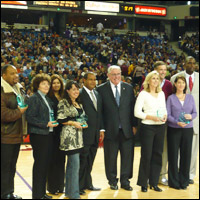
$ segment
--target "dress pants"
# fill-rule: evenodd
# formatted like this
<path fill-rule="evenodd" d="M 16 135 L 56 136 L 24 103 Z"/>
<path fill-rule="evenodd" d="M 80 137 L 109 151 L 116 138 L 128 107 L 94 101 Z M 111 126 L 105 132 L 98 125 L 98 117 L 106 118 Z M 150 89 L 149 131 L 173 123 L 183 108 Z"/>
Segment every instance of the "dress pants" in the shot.
<path fill-rule="evenodd" d="M 117 159 L 118 153 L 120 150 L 121 158 L 121 164 L 120 181 L 122 186 L 126 186 L 130 184 L 130 183 L 129 179 L 132 178 L 133 172 L 133 167 L 134 147 L 134 142 L 133 138 L 128 138 L 130 139 L 125 138 L 124 134 L 122 130 L 123 129 L 119 129 L 119 133 L 116 139 L 104 139 L 104 154 L 105 164 L 106 176 L 110 185 L 115 184 L 116 185 L 118 181 L 117 176 Z"/>
<path fill-rule="evenodd" d="M 137 185 L 144 186 L 142 187 L 147 187 L 147 182 L 149 178 L 149 184 L 155 187 L 158 183 L 162 165 L 162 157 L 164 140 L 165 128 L 165 124 L 161 125 L 149 125 L 141 124 L 140 134 L 141 148 L 141 156 L 140 163 L 138 180 Z"/>
<path fill-rule="evenodd" d="M 16 165 L 20 149 L 20 144 L 2 144 L 1 142 L 1 197 L 2 199 L 5 195 L 14 193 L 14 178 L 16 170 Z"/>
<path fill-rule="evenodd" d="M 93 186 L 92 181 L 91 173 L 95 157 L 97 152 L 98 144 L 94 145 L 85 145 L 82 151 L 81 150 L 80 159 L 80 163 L 79 180 L 79 184 L 80 190 L 83 190 L 91 186 Z"/>
<path fill-rule="evenodd" d="M 176 128 L 168 127 L 168 138 L 167 136 L 168 142 L 168 183 L 170 187 L 187 187 L 189 182 L 189 174 L 191 158 L 192 145 L 193 133 L 193 128 Z M 180 149 L 180 160 L 179 169 L 178 166 L 178 155 Z"/>
<path fill-rule="evenodd" d="M 52 154 L 53 134 L 51 133 L 48 135 L 30 134 L 30 142 L 32 146 L 33 152 L 34 161 L 33 168 L 32 188 L 32 195 L 33 199 L 39 199 L 43 197 L 46 193 L 46 182 L 49 164 L 50 162 L 50 157 Z"/>
<path fill-rule="evenodd" d="M 50 164 L 48 172 L 47 181 L 47 190 L 50 192 L 64 191 L 65 167 L 65 153 L 59 149 L 60 143 L 60 134 L 57 134 L 57 133 L 53 135 L 53 145 L 52 154 L 50 160 Z"/>

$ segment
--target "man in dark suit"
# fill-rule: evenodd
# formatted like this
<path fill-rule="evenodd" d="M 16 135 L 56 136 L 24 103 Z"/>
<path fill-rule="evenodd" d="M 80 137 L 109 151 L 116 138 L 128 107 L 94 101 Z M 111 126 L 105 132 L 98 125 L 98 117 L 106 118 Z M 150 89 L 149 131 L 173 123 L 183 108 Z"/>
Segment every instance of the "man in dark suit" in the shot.
<path fill-rule="evenodd" d="M 83 129 L 83 136 L 84 146 L 83 150 L 80 155 L 80 165 L 79 180 L 80 194 L 85 194 L 85 189 L 91 190 L 93 191 L 97 191 L 102 190 L 99 188 L 95 188 L 92 183 L 92 179 L 91 174 L 93 164 L 97 151 L 99 139 L 101 136 L 101 140 L 103 140 L 104 135 L 100 135 L 101 112 L 101 104 L 102 104 L 100 95 L 98 93 L 94 88 L 96 87 L 96 75 L 92 72 L 87 72 L 84 76 L 84 85 L 80 92 L 81 101 L 85 112 L 88 117 L 88 127 L 87 129 Z"/>
<path fill-rule="evenodd" d="M 134 190 L 130 185 L 129 179 L 132 178 L 133 165 L 134 147 L 134 135 L 136 134 L 136 130 L 137 120 L 134 116 L 134 109 L 135 99 L 132 86 L 126 83 L 121 82 L 121 70 L 119 66 L 114 65 L 109 67 L 107 76 L 108 74 L 109 81 L 99 86 L 97 89 L 102 98 L 102 112 L 103 122 L 105 130 L 104 148 L 104 152 L 106 175 L 109 182 L 111 190 L 117 190 L 118 188 L 117 181 L 118 183 L 117 174 L 117 161 L 118 151 L 120 151 L 121 157 L 121 174 L 120 176 L 121 188 L 130 191 Z"/>

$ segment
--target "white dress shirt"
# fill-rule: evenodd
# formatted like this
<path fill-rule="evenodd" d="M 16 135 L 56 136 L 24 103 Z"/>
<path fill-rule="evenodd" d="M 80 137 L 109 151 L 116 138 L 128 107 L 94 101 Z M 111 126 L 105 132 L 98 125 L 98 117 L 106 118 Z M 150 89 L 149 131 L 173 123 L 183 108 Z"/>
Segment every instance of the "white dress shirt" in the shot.
<path fill-rule="evenodd" d="M 194 83 L 194 78 L 195 80 L 194 71 L 193 74 L 190 75 L 186 73 L 186 70 L 185 72 L 185 76 L 187 84 L 187 87 L 189 87 L 189 78 L 191 75 L 192 79 L 193 85 Z"/>
<path fill-rule="evenodd" d="M 115 98 L 116 98 L 116 88 L 114 84 L 110 81 L 111 88 Z M 118 91 L 120 96 L 121 96 L 121 81 L 117 86 Z"/>
<path fill-rule="evenodd" d="M 93 103 L 93 97 L 92 99 L 91 92 L 92 92 L 97 103 L 96 95 L 95 97 L 94 90 L 89 90 L 87 87 L 83 86 L 84 90 L 85 89 Z"/>

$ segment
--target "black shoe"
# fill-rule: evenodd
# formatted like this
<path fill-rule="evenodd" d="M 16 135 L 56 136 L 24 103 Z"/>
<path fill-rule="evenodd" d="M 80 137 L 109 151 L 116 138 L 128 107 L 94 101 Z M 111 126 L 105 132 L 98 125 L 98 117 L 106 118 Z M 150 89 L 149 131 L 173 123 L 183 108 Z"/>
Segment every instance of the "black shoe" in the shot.
<path fill-rule="evenodd" d="M 79 193 L 81 195 L 85 195 L 87 193 L 83 190 L 80 190 Z"/>
<path fill-rule="evenodd" d="M 147 192 L 147 187 L 142 186 L 141 189 L 142 192 Z"/>
<path fill-rule="evenodd" d="M 191 179 L 189 179 L 189 184 L 194 184 L 194 181 Z"/>
<path fill-rule="evenodd" d="M 52 196 L 50 196 L 46 194 L 43 196 L 47 199 L 52 199 Z"/>
<path fill-rule="evenodd" d="M 101 189 L 102 188 L 98 188 L 91 186 L 87 188 L 88 190 L 95 191 L 100 191 Z"/>
<path fill-rule="evenodd" d="M 156 191 L 161 192 L 163 190 L 161 189 L 157 186 L 150 186 L 150 189 L 152 189 L 152 188 Z"/>
<path fill-rule="evenodd" d="M 110 189 L 114 190 L 118 190 L 118 186 L 115 184 L 111 184 L 110 187 Z"/>
<path fill-rule="evenodd" d="M 0 199 L 22 199 L 22 197 L 12 194 L 8 194 L 4 196 Z"/>
<path fill-rule="evenodd" d="M 134 189 L 129 185 L 125 186 L 122 186 L 120 187 L 128 191 L 132 191 Z"/>
<path fill-rule="evenodd" d="M 187 188 L 187 186 L 181 186 L 181 189 L 186 190 Z"/>
<path fill-rule="evenodd" d="M 58 195 L 58 191 L 49 191 L 49 193 L 54 195 Z"/>

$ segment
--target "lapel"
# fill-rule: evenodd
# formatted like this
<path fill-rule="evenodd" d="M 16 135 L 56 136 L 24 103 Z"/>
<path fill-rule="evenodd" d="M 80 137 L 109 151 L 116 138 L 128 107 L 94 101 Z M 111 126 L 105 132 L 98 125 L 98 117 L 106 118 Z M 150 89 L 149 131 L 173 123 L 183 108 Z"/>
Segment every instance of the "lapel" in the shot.
<path fill-rule="evenodd" d="M 120 103 L 120 107 L 122 105 L 125 98 L 125 94 L 126 90 L 125 85 L 122 81 L 121 83 L 121 90 Z"/>
<path fill-rule="evenodd" d="M 82 88 L 82 92 L 84 97 L 82 97 L 87 99 L 86 103 L 87 101 L 90 105 L 91 103 L 91 105 L 94 109 L 96 112 L 96 110 L 92 101 L 89 95 L 84 88 Z M 96 95 L 96 94 L 95 93 L 95 95 Z"/>

